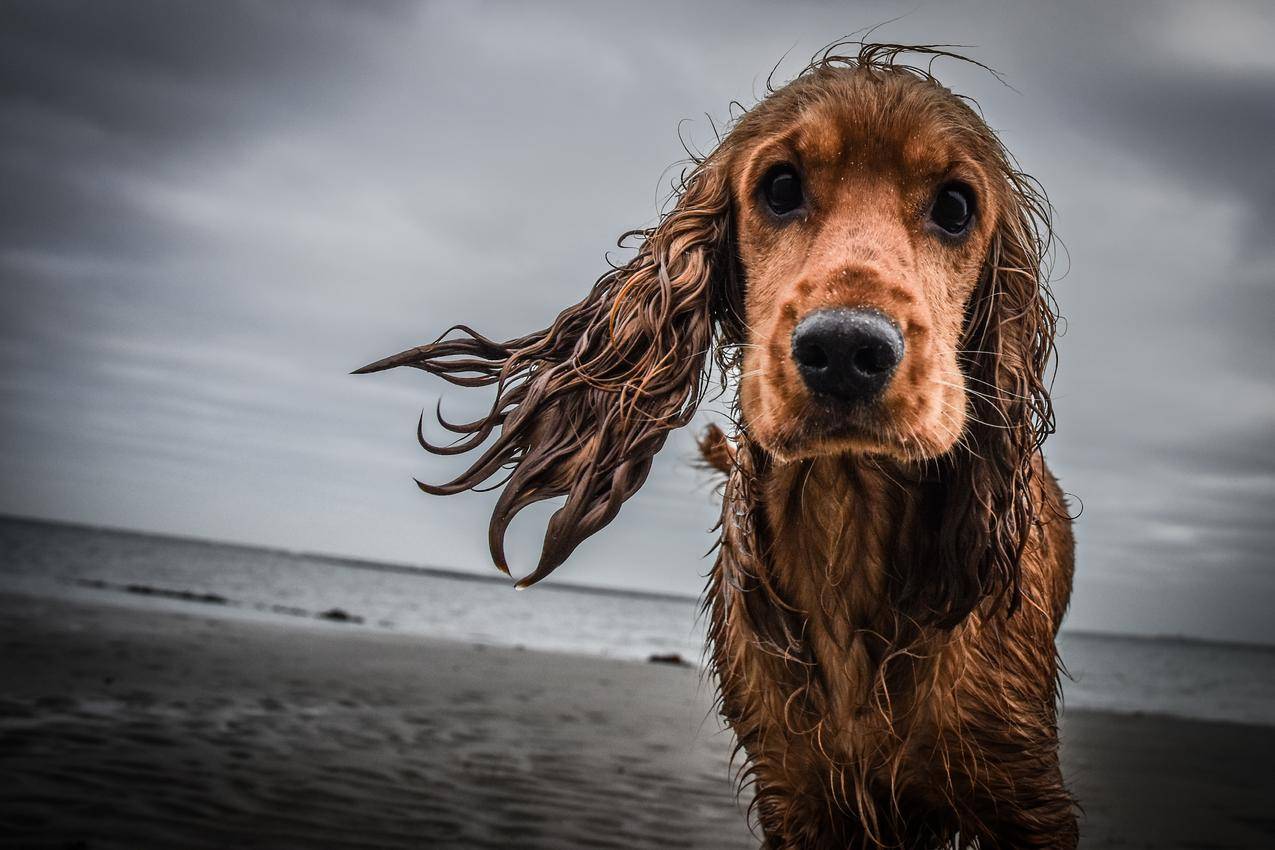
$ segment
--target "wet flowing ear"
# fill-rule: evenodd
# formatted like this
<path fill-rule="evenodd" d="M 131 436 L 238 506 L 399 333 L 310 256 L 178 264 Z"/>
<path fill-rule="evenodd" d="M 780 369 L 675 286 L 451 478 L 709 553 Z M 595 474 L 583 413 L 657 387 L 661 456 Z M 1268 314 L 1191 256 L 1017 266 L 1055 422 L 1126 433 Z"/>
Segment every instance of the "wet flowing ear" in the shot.
<path fill-rule="evenodd" d="M 1007 168 L 1007 193 L 980 281 L 968 305 L 960 356 L 962 370 L 970 383 L 970 418 L 962 444 L 946 458 L 938 500 L 941 519 L 931 562 L 938 565 L 924 585 L 911 588 L 939 624 L 955 625 L 990 595 L 1013 613 L 1019 603 L 1020 561 L 1038 513 L 1032 478 L 1036 454 L 1055 425 L 1047 378 L 1053 358 L 1057 314 L 1044 267 L 1052 237 L 1048 202 L 1031 179 Z"/>
<path fill-rule="evenodd" d="M 496 386 L 497 397 L 486 416 L 469 423 L 438 422 L 459 437 L 451 446 L 429 444 L 418 423 L 418 439 L 423 448 L 437 454 L 480 453 L 467 470 L 445 485 L 418 484 L 424 492 L 443 495 L 479 488 L 501 472 L 511 470 L 489 524 L 489 545 L 495 565 L 509 573 L 504 544 L 506 530 L 517 513 L 533 503 L 565 496 L 565 502 L 549 519 L 538 566 L 517 585 L 528 587 L 563 563 L 580 542 L 612 521 L 624 502 L 642 486 L 670 431 L 688 423 L 707 386 L 707 356 L 714 342 L 715 316 L 722 311 L 724 278 L 731 262 L 728 184 L 722 171 L 710 157 L 684 179 L 676 205 L 654 229 L 624 234 L 641 240 L 637 254 L 629 263 L 602 276 L 585 299 L 563 311 L 548 329 L 506 342 L 492 341 L 466 327 L 456 326 L 434 343 L 406 351 L 360 369 L 358 374 L 409 365 L 464 387 Z"/>

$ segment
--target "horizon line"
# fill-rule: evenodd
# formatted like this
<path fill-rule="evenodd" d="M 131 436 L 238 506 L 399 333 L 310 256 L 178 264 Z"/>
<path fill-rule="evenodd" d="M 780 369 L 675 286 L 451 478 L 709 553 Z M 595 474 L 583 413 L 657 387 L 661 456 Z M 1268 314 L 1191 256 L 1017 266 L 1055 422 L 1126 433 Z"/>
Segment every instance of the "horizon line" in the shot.
<path fill-rule="evenodd" d="M 460 568 L 430 564 L 415 564 L 333 553 L 296 549 L 200 536 L 70 520 L 0 512 L 0 521 L 67 527 L 113 534 L 158 538 L 203 545 L 215 545 L 322 561 L 354 569 L 415 574 L 489 582 L 514 587 L 507 576 L 489 574 Z M 1125 640 L 1187 643 L 1213 646 L 1275 651 L 1275 643 L 1229 639 L 1210 638 L 1179 633 L 1154 633 L 1118 632 L 1087 629 L 1062 628 L 1059 634 Z M 557 581 L 551 584 L 540 584 L 537 588 L 572 592 L 658 599 L 700 604 L 703 596 L 625 587 L 610 587 L 579 582 Z"/>

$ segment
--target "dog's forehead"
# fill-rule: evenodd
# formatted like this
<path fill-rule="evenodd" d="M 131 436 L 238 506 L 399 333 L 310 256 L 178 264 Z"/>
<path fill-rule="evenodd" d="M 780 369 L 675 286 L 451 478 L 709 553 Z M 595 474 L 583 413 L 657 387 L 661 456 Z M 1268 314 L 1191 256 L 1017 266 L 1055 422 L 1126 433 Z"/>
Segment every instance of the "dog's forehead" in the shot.
<path fill-rule="evenodd" d="M 791 139 L 803 164 L 811 170 L 886 169 L 915 174 L 926 174 L 944 169 L 953 161 L 968 155 L 968 137 L 959 123 L 952 121 L 942 97 L 952 95 L 921 89 L 880 91 L 881 87 L 862 84 L 837 86 L 804 106 L 796 115 Z"/>

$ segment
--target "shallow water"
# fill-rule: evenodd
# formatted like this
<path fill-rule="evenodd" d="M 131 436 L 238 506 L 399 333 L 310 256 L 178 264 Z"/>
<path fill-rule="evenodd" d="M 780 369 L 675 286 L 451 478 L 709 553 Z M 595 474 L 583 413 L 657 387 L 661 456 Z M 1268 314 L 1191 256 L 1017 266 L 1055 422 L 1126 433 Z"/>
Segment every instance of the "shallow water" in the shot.
<path fill-rule="evenodd" d="M 593 590 L 546 584 L 518 594 L 504 581 L 225 544 L 0 518 L 0 590 L 55 596 L 90 597 L 148 588 L 221 598 L 220 611 L 237 616 L 286 617 L 313 616 L 336 608 L 372 627 L 464 641 L 642 659 L 653 653 L 677 653 L 690 661 L 702 658 L 703 632 L 697 600 Z M 1072 680 L 1064 682 L 1065 706 L 1275 725 L 1275 649 L 1175 640 L 1160 640 L 1064 632 L 1059 643 Z M 135 594 L 137 603 L 166 606 L 210 605 L 162 594 Z"/>

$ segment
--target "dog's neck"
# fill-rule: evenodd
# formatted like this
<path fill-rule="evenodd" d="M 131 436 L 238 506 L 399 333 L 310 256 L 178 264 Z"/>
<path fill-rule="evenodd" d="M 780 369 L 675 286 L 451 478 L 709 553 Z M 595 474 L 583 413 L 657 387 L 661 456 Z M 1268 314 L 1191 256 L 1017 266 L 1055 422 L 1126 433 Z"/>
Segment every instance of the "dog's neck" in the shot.
<path fill-rule="evenodd" d="M 919 483 L 914 473 L 888 462 L 846 455 L 770 464 L 760 490 L 770 546 L 769 565 L 778 581 L 810 618 L 822 620 L 839 639 L 848 640 L 856 630 L 883 628 L 885 616 L 893 612 L 889 578 L 911 567 L 897 562 L 900 536 L 914 530 L 919 508 Z"/>
<path fill-rule="evenodd" d="M 921 627 L 899 607 L 893 593 L 898 577 L 914 566 L 899 562 L 900 553 L 912 550 L 903 537 L 924 533 L 924 484 L 917 472 L 883 461 L 852 457 L 828 457 L 785 463 L 773 462 L 753 447 L 752 491 L 761 514 L 755 517 L 760 569 L 796 618 L 787 633 L 800 635 L 801 646 L 792 648 L 808 661 L 840 673 L 826 682 L 827 694 L 840 711 L 854 714 L 872 705 L 883 662 L 903 651 L 909 658 L 921 659 L 949 639 L 950 635 Z M 923 677 L 926 665 L 894 664 L 892 670 L 908 678 Z"/>

